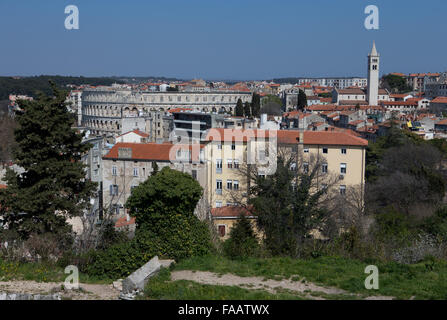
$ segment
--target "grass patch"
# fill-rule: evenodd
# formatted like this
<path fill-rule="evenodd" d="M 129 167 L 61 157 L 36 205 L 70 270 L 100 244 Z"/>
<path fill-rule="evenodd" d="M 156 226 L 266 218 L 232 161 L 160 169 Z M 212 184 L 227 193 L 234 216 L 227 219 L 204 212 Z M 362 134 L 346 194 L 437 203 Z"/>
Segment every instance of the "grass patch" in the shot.
<path fill-rule="evenodd" d="M 224 286 L 199 284 L 195 282 L 186 280 L 170 281 L 170 271 L 167 269 L 162 269 L 160 273 L 149 281 L 145 289 L 144 296 L 140 299 L 186 300 L 301 300 L 305 299 L 302 295 L 283 292 L 275 294 L 262 290 L 256 290 L 246 289 L 235 286 Z"/>
<path fill-rule="evenodd" d="M 175 265 L 174 270 L 190 270 L 209 271 L 221 274 L 230 273 L 245 277 L 252 276 L 257 276 L 273 280 L 279 276 L 295 280 L 297 275 L 304 278 L 308 281 L 321 285 L 340 288 L 352 293 L 358 293 L 366 296 L 377 295 L 392 296 L 398 299 L 408 299 L 413 296 L 417 299 L 447 299 L 447 263 L 443 261 L 429 261 L 411 265 L 404 265 L 396 263 L 385 263 L 373 262 L 367 263 L 355 260 L 338 257 L 322 257 L 311 259 L 274 258 L 262 259 L 250 258 L 243 260 L 230 260 L 222 257 L 212 256 L 190 258 L 182 261 Z M 363 283 L 368 275 L 363 272 L 368 264 L 377 264 L 379 271 L 379 290 L 366 290 Z"/>
<path fill-rule="evenodd" d="M 41 282 L 64 282 L 66 278 L 69 274 L 65 274 L 63 268 L 55 264 L 42 262 L 40 263 L 30 263 L 9 262 L 0 259 L 0 281 L 23 280 Z M 93 277 L 79 272 L 79 280 L 81 283 L 102 284 L 109 284 L 113 282 L 113 280 L 106 278 Z"/>

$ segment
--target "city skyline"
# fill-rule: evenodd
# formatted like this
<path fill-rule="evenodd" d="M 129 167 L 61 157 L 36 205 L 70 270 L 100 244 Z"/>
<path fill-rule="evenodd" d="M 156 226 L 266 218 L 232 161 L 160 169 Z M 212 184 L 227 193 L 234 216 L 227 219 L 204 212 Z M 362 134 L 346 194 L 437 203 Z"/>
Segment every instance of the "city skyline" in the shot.
<path fill-rule="evenodd" d="M 289 77 L 366 77 L 365 62 L 374 39 L 382 59 L 381 75 L 392 72 L 440 72 L 447 68 L 442 58 L 447 46 L 436 38 L 436 34 L 427 31 L 447 27 L 441 13 L 447 4 L 437 0 L 430 1 L 430 6 L 437 7 L 435 11 L 426 9 L 428 4 L 375 1 L 380 13 L 380 30 L 366 30 L 363 25 L 366 17 L 364 10 L 368 2 L 347 0 L 341 3 L 325 0 L 310 3 L 286 1 L 256 1 L 213 3 L 202 1 L 171 1 L 168 5 L 155 2 L 143 3 L 133 0 L 132 5 L 111 1 L 102 4 L 79 1 L 38 4 L 28 4 L 3 1 L 0 5 L 0 30 L 4 30 L 2 37 L 6 46 L 0 64 L 1 76 L 29 76 L 42 74 L 84 76 L 169 77 L 183 79 L 202 78 L 208 80 L 260 80 Z M 64 7 L 70 4 L 78 6 L 80 13 L 80 30 L 66 30 L 64 26 Z M 4 32 L 12 27 L 16 29 L 14 33 Z M 19 15 L 21 24 L 16 23 Z"/>

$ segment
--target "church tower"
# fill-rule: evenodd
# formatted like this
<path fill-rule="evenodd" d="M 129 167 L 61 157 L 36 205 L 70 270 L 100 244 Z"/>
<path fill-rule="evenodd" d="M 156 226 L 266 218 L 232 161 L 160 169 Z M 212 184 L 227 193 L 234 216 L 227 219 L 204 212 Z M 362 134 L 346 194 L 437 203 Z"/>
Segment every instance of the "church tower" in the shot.
<path fill-rule="evenodd" d="M 375 42 L 373 42 L 373 47 L 371 52 L 368 56 L 368 81 L 367 94 L 367 98 L 369 105 L 374 105 L 374 106 L 378 105 L 378 101 L 379 79 L 379 70 L 380 56 L 377 52 Z"/>

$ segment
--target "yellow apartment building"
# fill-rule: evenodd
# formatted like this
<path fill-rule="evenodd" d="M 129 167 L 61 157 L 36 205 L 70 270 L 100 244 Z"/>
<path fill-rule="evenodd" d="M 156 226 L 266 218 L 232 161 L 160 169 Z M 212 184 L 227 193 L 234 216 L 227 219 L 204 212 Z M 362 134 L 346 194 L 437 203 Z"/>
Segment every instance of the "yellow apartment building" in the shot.
<path fill-rule="evenodd" d="M 282 153 L 296 158 L 293 170 L 311 170 L 312 164 L 319 160 L 320 173 L 317 188 L 325 187 L 328 180 L 331 191 L 344 195 L 349 188 L 359 188 L 363 194 L 365 179 L 365 163 L 367 140 L 358 137 L 348 132 L 334 131 L 308 131 L 288 130 L 269 131 L 250 129 L 245 130 L 217 128 L 210 129 L 205 140 L 205 146 L 204 151 L 208 191 L 208 202 L 212 208 L 222 208 L 228 206 L 234 206 L 244 200 L 250 181 L 246 173 L 250 165 L 257 167 L 258 174 L 269 174 L 274 173 L 277 154 Z M 221 212 L 228 212 L 224 210 L 213 210 L 211 215 L 219 229 L 219 233 L 226 236 L 238 215 L 232 209 L 230 215 L 222 216 Z"/>

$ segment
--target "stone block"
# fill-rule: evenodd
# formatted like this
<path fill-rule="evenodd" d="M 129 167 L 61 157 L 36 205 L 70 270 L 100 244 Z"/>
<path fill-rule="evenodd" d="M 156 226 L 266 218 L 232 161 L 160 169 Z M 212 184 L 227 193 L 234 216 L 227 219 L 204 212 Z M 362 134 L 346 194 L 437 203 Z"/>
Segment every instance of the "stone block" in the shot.
<path fill-rule="evenodd" d="M 134 272 L 130 276 L 123 280 L 122 287 L 122 292 L 126 294 L 126 293 L 130 293 L 134 291 L 143 291 L 144 287 L 146 284 L 149 278 L 155 275 L 160 271 L 161 265 L 158 259 L 158 256 L 156 256 L 150 260 L 150 261 Z"/>

